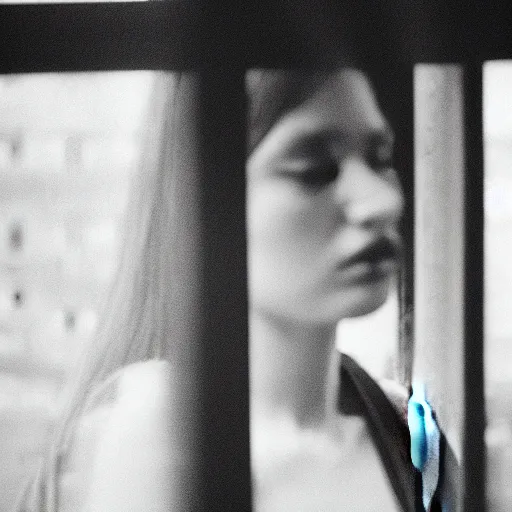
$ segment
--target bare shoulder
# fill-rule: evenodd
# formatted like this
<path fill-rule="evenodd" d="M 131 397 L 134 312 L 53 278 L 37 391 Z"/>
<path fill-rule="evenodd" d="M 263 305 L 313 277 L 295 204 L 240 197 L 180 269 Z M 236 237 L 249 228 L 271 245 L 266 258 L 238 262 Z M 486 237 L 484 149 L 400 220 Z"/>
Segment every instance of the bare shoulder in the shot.
<path fill-rule="evenodd" d="M 108 472 L 108 465 L 115 464 L 117 473 L 121 476 L 123 463 L 133 456 L 140 462 L 144 454 L 153 459 L 145 464 L 156 464 L 156 453 L 162 449 L 163 438 L 158 432 L 165 428 L 167 392 L 170 367 L 167 362 L 159 360 L 149 360 L 124 367 L 113 374 L 93 390 L 88 405 L 76 424 L 71 440 L 62 453 L 59 480 L 59 501 L 62 512 L 83 510 L 91 495 L 91 489 L 97 487 L 99 478 L 103 478 Z"/>
<path fill-rule="evenodd" d="M 166 360 L 149 360 L 130 365 L 124 368 L 119 372 L 117 385 L 116 406 L 143 406 L 148 407 L 155 405 L 162 404 L 161 400 L 164 399 L 169 391 L 168 386 L 170 381 L 171 371 L 171 366 Z"/>

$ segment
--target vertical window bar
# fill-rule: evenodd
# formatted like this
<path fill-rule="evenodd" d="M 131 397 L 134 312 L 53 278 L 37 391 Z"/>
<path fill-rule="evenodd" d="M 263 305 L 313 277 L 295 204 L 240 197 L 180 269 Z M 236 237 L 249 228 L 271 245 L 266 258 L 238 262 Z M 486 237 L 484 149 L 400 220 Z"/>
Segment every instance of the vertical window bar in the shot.
<path fill-rule="evenodd" d="M 177 130 L 175 144 L 166 149 L 172 156 L 173 189 L 168 192 L 170 204 L 162 203 L 161 208 L 172 207 L 177 214 L 172 226 L 174 243 L 169 249 L 172 264 L 166 276 L 172 299 L 169 327 L 169 341 L 166 355 L 173 368 L 170 385 L 170 436 L 172 453 L 181 453 L 183 462 L 177 466 L 171 461 L 170 483 L 172 512 L 251 511 L 251 490 L 249 440 L 249 386 L 245 216 L 245 109 L 244 72 L 238 69 L 210 68 L 180 75 L 175 106 L 171 108 L 173 126 Z"/>
<path fill-rule="evenodd" d="M 482 79 L 482 63 L 476 62 L 464 66 L 463 75 L 464 146 L 465 166 L 464 187 L 465 203 L 464 208 L 465 222 L 464 275 L 464 411 L 463 419 L 462 468 L 463 512 L 486 511 L 485 488 L 485 436 L 484 367 L 484 318 L 483 314 L 484 286 L 484 171 L 483 120 Z"/>
<path fill-rule="evenodd" d="M 251 511 L 251 486 L 249 442 L 248 330 L 247 307 L 245 209 L 245 164 L 246 156 L 245 89 L 245 74 L 243 69 L 219 68 L 200 72 L 200 116 L 201 208 L 201 217 L 203 245 L 199 249 L 202 260 L 204 281 L 202 314 L 205 318 L 202 345 L 205 372 L 202 377 L 204 404 L 204 420 L 201 426 L 204 458 L 202 478 L 205 484 L 206 497 L 204 510 Z"/>
<path fill-rule="evenodd" d="M 413 330 L 414 288 L 414 201 L 414 97 L 413 66 L 409 64 L 399 64 L 395 62 L 395 66 L 373 66 L 368 73 L 376 89 L 380 105 L 395 134 L 393 165 L 399 175 L 405 198 L 405 207 L 401 224 L 401 232 L 404 244 L 404 253 L 399 285 L 399 331 L 398 336 L 397 359 L 395 366 L 396 375 L 400 383 L 407 387 L 411 384 L 414 351 Z"/>
<path fill-rule="evenodd" d="M 190 102 L 196 139 L 193 154 L 197 197 L 195 258 L 197 262 L 195 282 L 198 286 L 195 303 L 197 337 L 196 346 L 197 364 L 194 379 L 197 384 L 197 405 L 194 428 L 197 441 L 195 491 L 199 498 L 193 506 L 185 509 L 201 512 L 216 510 L 239 512 L 252 510 L 250 459 L 249 407 L 248 312 L 245 205 L 246 189 L 245 163 L 246 159 L 246 122 L 245 71 L 243 56 L 246 35 L 244 3 L 229 7 L 221 0 L 211 0 L 204 3 L 201 25 L 197 34 L 200 49 L 206 60 L 200 71 L 191 74 L 191 91 L 182 91 Z"/>
<path fill-rule="evenodd" d="M 404 192 L 405 206 L 401 224 L 401 229 L 404 245 L 403 261 L 399 285 L 399 326 L 396 371 L 397 377 L 401 384 L 407 387 L 411 385 L 412 371 L 412 363 L 414 354 L 413 337 L 414 283 L 414 198 L 414 97 L 413 66 L 408 64 L 378 69 L 369 71 L 371 78 L 377 89 L 381 106 L 395 133 L 395 142 L 393 164 L 399 175 Z"/>
<path fill-rule="evenodd" d="M 396 144 L 395 153 L 395 165 L 401 177 L 404 194 L 406 200 L 401 229 L 404 243 L 404 257 L 402 271 L 400 278 L 400 327 L 398 353 L 398 376 L 401 383 L 407 387 L 411 386 L 414 351 L 414 325 L 413 321 L 414 301 L 414 253 L 415 249 L 414 232 L 414 185 L 415 181 L 414 162 L 414 97 L 413 70 L 412 66 L 407 66 L 406 70 L 399 74 L 403 94 L 394 96 L 400 99 L 399 105 L 393 105 L 397 110 L 399 117 L 395 123 Z"/>
<path fill-rule="evenodd" d="M 426 386 L 427 397 L 436 412 L 438 423 L 446 439 L 441 474 L 441 501 L 450 510 L 461 510 L 461 482 L 459 468 L 463 430 L 464 392 L 464 258 L 465 251 L 464 183 L 463 74 L 460 65 L 416 65 L 415 70 L 415 244 L 416 248 L 415 275 L 415 352 L 413 381 Z"/>
<path fill-rule="evenodd" d="M 415 87 L 416 207 L 416 251 L 415 287 L 416 353 L 413 379 L 427 384 L 427 395 L 438 415 L 438 420 L 444 435 L 442 488 L 441 495 L 444 504 L 463 512 L 485 510 L 485 480 L 483 338 L 483 175 L 482 78 L 481 63 L 464 65 L 417 66 Z"/>
<path fill-rule="evenodd" d="M 414 354 L 414 310 L 415 232 L 415 193 L 414 114 L 414 69 L 413 65 L 401 66 L 399 71 L 395 73 L 399 94 L 395 87 L 390 87 L 388 80 L 384 85 L 392 96 L 392 102 L 388 116 L 392 123 L 395 134 L 394 166 L 400 176 L 405 198 L 405 206 L 401 226 L 401 232 L 403 239 L 404 252 L 399 284 L 399 325 L 397 359 L 396 369 L 399 382 L 410 390 L 412 383 L 412 377 Z M 422 492 L 420 480 L 415 480 L 416 485 L 415 494 L 420 501 Z"/>

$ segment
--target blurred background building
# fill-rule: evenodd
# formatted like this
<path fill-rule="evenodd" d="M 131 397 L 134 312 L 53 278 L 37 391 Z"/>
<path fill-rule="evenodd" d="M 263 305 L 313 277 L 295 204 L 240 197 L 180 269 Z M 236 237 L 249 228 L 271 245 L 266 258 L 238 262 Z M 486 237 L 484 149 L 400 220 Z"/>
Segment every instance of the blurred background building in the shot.
<path fill-rule="evenodd" d="M 0 449 L 2 464 L 0 470 L 0 511 L 8 510 L 25 478 L 36 467 L 53 426 L 58 407 L 58 397 L 69 369 L 84 343 L 94 331 L 100 301 L 115 271 L 121 218 L 128 194 L 130 177 L 140 150 L 140 133 L 151 81 L 151 73 L 83 73 L 6 76 L 0 78 L 0 379 Z"/>

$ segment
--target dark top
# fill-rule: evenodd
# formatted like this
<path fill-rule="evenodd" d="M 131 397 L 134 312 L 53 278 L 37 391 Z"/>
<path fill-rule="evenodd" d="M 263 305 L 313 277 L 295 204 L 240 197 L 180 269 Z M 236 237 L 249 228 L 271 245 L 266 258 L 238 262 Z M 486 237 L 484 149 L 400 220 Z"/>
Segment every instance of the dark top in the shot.
<path fill-rule="evenodd" d="M 410 454 L 410 438 L 409 431 L 405 418 L 401 416 L 377 383 L 349 356 L 343 353 L 341 361 L 340 374 L 341 388 L 338 405 L 341 414 L 363 416 L 367 421 L 372 439 L 378 451 L 394 491 L 404 512 L 424 512 L 422 501 L 422 489 L 421 474 L 412 464 Z M 434 512 L 438 504 L 433 504 L 430 510 Z"/>

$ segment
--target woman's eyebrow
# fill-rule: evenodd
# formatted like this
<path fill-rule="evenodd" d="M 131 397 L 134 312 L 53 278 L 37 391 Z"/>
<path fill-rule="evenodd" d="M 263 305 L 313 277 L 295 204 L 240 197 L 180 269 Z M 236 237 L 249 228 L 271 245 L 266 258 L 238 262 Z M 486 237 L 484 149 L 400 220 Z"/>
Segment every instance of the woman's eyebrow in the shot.
<path fill-rule="evenodd" d="M 337 142 L 344 142 L 349 140 L 354 137 L 354 133 L 336 128 L 327 128 L 319 130 L 317 129 L 308 130 L 304 130 L 291 138 L 288 144 L 288 150 L 297 153 L 301 153 L 308 154 L 325 151 L 330 143 Z M 357 135 L 362 137 L 367 145 L 375 147 L 381 145 L 393 145 L 395 137 L 394 133 L 390 126 L 386 124 L 381 128 L 370 129 Z"/>

